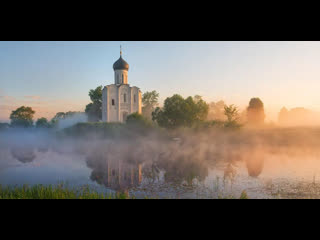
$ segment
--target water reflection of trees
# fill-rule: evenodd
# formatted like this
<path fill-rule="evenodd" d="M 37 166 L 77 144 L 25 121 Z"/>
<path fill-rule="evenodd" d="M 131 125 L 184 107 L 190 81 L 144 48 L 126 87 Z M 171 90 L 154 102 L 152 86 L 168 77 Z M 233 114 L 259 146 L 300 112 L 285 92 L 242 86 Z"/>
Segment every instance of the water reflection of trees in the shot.
<path fill-rule="evenodd" d="M 13 148 L 12 147 L 11 152 L 12 156 L 19 161 L 23 163 L 29 163 L 33 161 L 36 157 L 36 155 L 33 147 L 23 146 L 17 146 Z"/>
<path fill-rule="evenodd" d="M 159 159 L 157 163 L 158 168 L 164 171 L 164 178 L 165 182 L 170 183 L 182 183 L 184 182 L 191 186 L 194 180 L 203 181 L 208 175 L 208 168 L 206 164 L 204 164 L 202 160 L 193 155 L 189 156 L 185 154 L 179 154 L 170 152 L 172 153 L 166 154 L 160 154 Z"/>
<path fill-rule="evenodd" d="M 128 155 L 126 159 L 115 159 L 119 155 L 114 152 L 110 154 L 99 151 L 95 151 L 88 156 L 86 162 L 88 167 L 92 169 L 90 179 L 100 184 L 117 191 L 127 190 L 140 184 L 142 179 L 141 164 L 137 161 L 135 161 L 131 158 Z"/>
<path fill-rule="evenodd" d="M 87 165 L 92 171 L 90 179 L 100 184 L 117 191 L 127 190 L 138 187 L 144 179 L 144 183 L 156 183 L 160 181 L 164 181 L 164 183 L 181 184 L 183 183 L 191 186 L 194 180 L 203 181 L 208 175 L 208 167 L 201 158 L 201 156 L 196 154 L 190 154 L 184 151 L 178 151 L 179 144 L 173 142 L 173 145 L 163 152 L 159 152 L 157 148 L 153 149 L 133 144 L 126 146 L 114 144 L 109 144 L 102 152 L 101 149 L 93 151 L 87 158 Z M 194 151 L 196 149 L 190 149 Z"/>

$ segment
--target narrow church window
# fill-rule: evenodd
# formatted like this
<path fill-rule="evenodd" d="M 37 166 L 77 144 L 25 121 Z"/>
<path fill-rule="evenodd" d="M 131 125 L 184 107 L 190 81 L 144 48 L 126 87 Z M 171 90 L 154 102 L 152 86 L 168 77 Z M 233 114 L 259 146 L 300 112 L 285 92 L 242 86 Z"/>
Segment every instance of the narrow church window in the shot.
<path fill-rule="evenodd" d="M 124 77 L 122 73 L 122 83 L 124 83 Z"/>
<path fill-rule="evenodd" d="M 112 106 L 116 105 L 115 104 L 115 100 L 113 98 L 112 100 Z"/>
<path fill-rule="evenodd" d="M 126 94 L 124 94 L 124 102 L 126 102 Z"/>
<path fill-rule="evenodd" d="M 134 93 L 134 103 L 136 103 L 136 95 Z"/>

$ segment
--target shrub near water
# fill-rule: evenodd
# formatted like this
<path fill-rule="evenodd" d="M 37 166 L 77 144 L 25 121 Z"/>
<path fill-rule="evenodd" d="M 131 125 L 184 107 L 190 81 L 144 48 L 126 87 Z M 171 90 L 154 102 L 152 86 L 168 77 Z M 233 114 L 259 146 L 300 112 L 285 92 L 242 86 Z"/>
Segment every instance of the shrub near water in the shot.
<path fill-rule="evenodd" d="M 154 126 L 148 121 L 144 119 L 141 121 L 138 119 L 130 119 L 128 123 L 124 124 L 124 123 L 79 123 L 71 127 L 65 129 L 58 135 L 63 138 L 65 136 L 73 138 L 92 138 L 92 137 L 100 139 L 112 139 L 117 138 L 130 139 L 134 139 L 140 136 L 145 136 L 151 134 L 160 134 L 164 133 L 158 128 Z"/>
<path fill-rule="evenodd" d="M 123 124 L 119 123 L 79 123 L 71 127 L 67 128 L 63 130 L 63 133 L 71 137 L 83 137 L 87 136 L 88 137 L 93 135 L 99 137 L 109 136 L 112 137 L 121 134 L 124 127 Z"/>

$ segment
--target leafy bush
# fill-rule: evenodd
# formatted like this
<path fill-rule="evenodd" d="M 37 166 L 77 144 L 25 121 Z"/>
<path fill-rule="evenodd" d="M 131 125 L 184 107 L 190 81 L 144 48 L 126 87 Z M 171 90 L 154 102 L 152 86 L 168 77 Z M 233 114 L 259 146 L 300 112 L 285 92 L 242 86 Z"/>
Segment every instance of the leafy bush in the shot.
<path fill-rule="evenodd" d="M 127 117 L 126 123 L 131 126 L 142 127 L 151 127 L 152 124 L 151 121 L 150 121 L 142 115 L 136 112 L 132 114 Z"/>
<path fill-rule="evenodd" d="M 205 121 L 199 122 L 195 124 L 194 124 L 193 128 L 196 130 L 206 129 L 211 128 L 223 128 L 225 124 L 225 122 L 223 121 L 218 120 L 215 120 L 211 121 Z"/>
<path fill-rule="evenodd" d="M 224 123 L 224 127 L 225 129 L 236 130 L 241 128 L 243 126 L 236 121 L 228 121 Z"/>
<path fill-rule="evenodd" d="M 65 136 L 70 137 L 77 137 L 92 138 L 92 137 L 100 139 L 112 139 L 117 138 L 130 139 L 134 139 L 139 136 L 145 136 L 151 133 L 163 133 L 160 129 L 154 126 L 147 121 L 143 118 L 142 119 L 137 115 L 129 117 L 128 124 L 118 123 L 101 123 L 103 122 L 95 123 L 79 123 L 71 127 L 65 129 L 58 133 L 61 137 Z"/>
<path fill-rule="evenodd" d="M 39 118 L 36 122 L 36 128 L 50 128 L 51 126 L 51 125 L 46 118 Z"/>
<path fill-rule="evenodd" d="M 66 128 L 62 131 L 62 134 L 66 134 L 67 136 L 74 137 L 89 137 L 93 135 L 99 137 L 103 138 L 104 137 L 114 137 L 122 133 L 123 133 L 124 128 L 124 124 L 118 123 L 102 123 L 98 122 L 100 123 L 78 123 L 72 127 Z"/>

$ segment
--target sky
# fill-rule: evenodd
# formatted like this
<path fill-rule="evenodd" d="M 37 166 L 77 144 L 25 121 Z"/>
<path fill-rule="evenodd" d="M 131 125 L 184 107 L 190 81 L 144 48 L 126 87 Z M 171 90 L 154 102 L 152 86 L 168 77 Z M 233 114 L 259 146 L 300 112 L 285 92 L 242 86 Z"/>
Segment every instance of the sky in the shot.
<path fill-rule="evenodd" d="M 264 103 L 268 121 L 276 121 L 278 113 L 283 106 L 288 108 L 303 107 L 316 111 L 320 111 L 320 42 L 231 42 L 227 41 L 213 42 L 136 42 L 125 41 L 109 42 L 104 41 L 94 42 L 31 42 L 0 42 L 0 121 L 8 121 L 11 111 L 23 105 L 31 107 L 36 110 L 35 118 L 43 117 L 52 118 L 57 112 L 74 111 L 84 111 L 85 107 L 90 101 L 88 91 L 102 85 L 114 84 L 113 64 L 119 57 L 121 44 L 123 51 L 123 57 L 130 65 L 128 76 L 128 81 L 130 85 L 139 87 L 142 92 L 156 90 L 160 95 L 160 105 L 165 98 L 177 93 L 185 97 L 189 96 L 200 95 L 208 102 L 223 100 L 228 104 L 234 104 L 244 110 L 252 97 L 259 97 Z"/>

